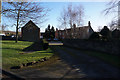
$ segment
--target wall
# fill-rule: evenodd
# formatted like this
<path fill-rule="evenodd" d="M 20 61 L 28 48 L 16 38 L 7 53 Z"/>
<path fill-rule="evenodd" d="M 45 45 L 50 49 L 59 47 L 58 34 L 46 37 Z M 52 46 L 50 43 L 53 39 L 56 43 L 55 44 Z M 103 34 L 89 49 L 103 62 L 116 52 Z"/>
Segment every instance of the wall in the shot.
<path fill-rule="evenodd" d="M 65 39 L 67 40 L 63 40 L 64 45 L 66 46 L 78 48 L 84 49 L 88 49 L 93 50 L 100 51 L 108 53 L 117 55 L 120 54 L 120 45 L 119 41 L 108 41 L 110 42 L 106 41 L 91 41 L 87 40 L 73 39 L 75 40 Z"/>
<path fill-rule="evenodd" d="M 40 28 L 39 28 L 32 26 L 32 30 L 31 28 L 30 30 L 31 27 L 27 26 L 29 27 L 22 27 L 21 31 L 22 29 L 21 33 L 22 31 L 22 39 L 24 40 L 31 41 L 35 41 L 33 42 L 39 41 L 40 37 Z"/>

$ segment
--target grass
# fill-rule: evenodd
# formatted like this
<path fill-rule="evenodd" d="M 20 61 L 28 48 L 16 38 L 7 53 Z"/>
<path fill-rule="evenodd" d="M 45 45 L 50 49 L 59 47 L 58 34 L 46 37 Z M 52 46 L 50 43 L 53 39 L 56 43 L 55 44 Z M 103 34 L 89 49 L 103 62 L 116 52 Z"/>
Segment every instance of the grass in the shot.
<path fill-rule="evenodd" d="M 15 66 L 21 65 L 21 64 L 30 62 L 35 61 L 37 61 L 41 59 L 39 58 L 50 57 L 54 54 L 53 53 L 52 51 L 49 47 L 47 50 L 36 51 L 24 53 L 23 50 L 24 48 L 28 47 L 34 43 L 32 42 L 22 41 L 18 41 L 18 43 L 15 43 L 15 41 L 6 41 L 8 40 L 4 41 L 6 40 L 2 41 L 2 68 L 5 69 L 10 69 L 10 67 Z"/>
<path fill-rule="evenodd" d="M 47 43 L 49 42 L 45 39 L 43 39 L 43 43 Z"/>
<path fill-rule="evenodd" d="M 33 65 L 31 66 L 27 66 L 30 68 L 40 68 L 45 66 L 49 66 L 57 63 L 57 60 L 59 60 L 59 56 L 55 55 L 53 55 L 50 59 L 42 63 Z"/>

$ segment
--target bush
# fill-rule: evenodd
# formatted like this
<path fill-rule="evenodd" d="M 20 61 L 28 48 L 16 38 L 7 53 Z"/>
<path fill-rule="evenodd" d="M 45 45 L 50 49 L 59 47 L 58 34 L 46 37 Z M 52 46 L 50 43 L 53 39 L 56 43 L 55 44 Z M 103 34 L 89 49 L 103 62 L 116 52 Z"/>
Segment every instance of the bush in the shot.
<path fill-rule="evenodd" d="M 43 48 L 44 50 L 48 49 L 48 43 L 43 43 Z"/>
<path fill-rule="evenodd" d="M 101 40 L 102 39 L 102 35 L 97 32 L 94 32 L 89 38 L 89 39 L 94 40 Z"/>

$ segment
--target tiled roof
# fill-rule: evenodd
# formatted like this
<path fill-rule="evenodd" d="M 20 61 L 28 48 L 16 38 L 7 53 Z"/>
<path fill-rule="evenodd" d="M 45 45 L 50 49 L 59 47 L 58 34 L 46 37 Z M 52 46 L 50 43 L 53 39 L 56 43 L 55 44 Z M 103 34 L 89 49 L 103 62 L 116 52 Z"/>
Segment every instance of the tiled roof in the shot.
<path fill-rule="evenodd" d="M 40 28 L 34 23 L 32 23 L 34 22 L 30 20 L 30 21 L 23 26 L 24 27 L 31 23 L 32 24 L 38 28 Z"/>

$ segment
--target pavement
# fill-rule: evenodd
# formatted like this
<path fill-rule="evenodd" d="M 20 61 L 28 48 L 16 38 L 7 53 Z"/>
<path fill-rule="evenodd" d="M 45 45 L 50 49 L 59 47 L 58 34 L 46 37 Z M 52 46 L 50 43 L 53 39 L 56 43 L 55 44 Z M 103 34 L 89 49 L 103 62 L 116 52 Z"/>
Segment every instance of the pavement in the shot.
<path fill-rule="evenodd" d="M 40 67 L 34 68 L 26 68 L 12 71 L 23 78 L 26 78 L 24 79 L 29 78 L 34 79 L 35 78 L 39 78 L 37 79 L 44 78 L 57 78 L 61 79 L 66 78 L 82 78 L 86 75 L 82 73 L 78 74 L 77 69 L 75 69 L 71 67 L 66 63 L 61 60 L 57 60 L 56 62 L 51 64 L 52 65 L 42 67 L 38 68 Z"/>
<path fill-rule="evenodd" d="M 55 46 L 62 45 L 64 44 L 60 41 L 50 41 L 49 44 L 50 46 L 54 46 L 55 44 Z"/>

